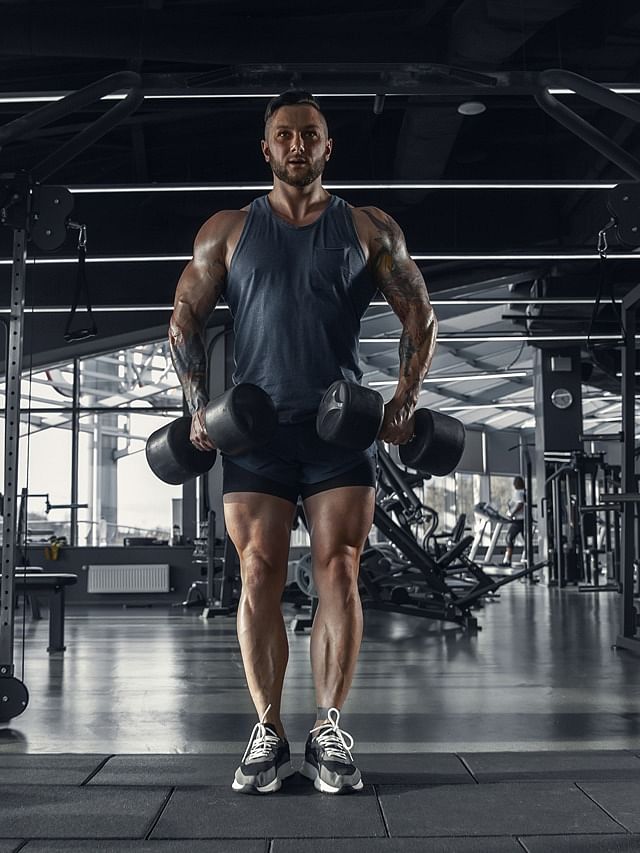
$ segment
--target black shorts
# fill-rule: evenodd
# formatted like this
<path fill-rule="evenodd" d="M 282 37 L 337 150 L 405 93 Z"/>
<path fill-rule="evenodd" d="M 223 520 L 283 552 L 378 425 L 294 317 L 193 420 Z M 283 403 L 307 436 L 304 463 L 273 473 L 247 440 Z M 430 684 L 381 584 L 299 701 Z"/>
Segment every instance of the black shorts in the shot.
<path fill-rule="evenodd" d="M 506 541 L 508 546 L 512 548 L 515 543 L 515 540 L 518 535 L 524 536 L 524 519 L 512 521 L 508 529 L 506 536 Z"/>
<path fill-rule="evenodd" d="M 376 487 L 376 451 L 374 445 L 364 451 L 355 451 L 335 446 L 322 441 L 315 432 L 315 419 L 296 424 L 282 424 L 278 426 L 275 436 L 267 445 L 249 453 L 231 457 L 223 455 L 223 494 L 234 492 L 257 492 L 277 496 L 296 504 L 299 496 L 304 499 L 320 492 L 348 486 L 363 486 Z"/>

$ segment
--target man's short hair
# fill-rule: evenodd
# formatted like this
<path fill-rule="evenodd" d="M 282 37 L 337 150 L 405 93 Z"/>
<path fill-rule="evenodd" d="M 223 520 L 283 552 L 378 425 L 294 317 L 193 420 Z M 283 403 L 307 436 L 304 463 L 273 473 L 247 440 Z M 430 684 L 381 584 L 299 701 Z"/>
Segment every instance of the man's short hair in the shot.
<path fill-rule="evenodd" d="M 286 91 L 275 97 L 269 102 L 266 109 L 264 118 L 265 126 L 265 136 L 270 121 L 277 110 L 282 107 L 291 105 L 302 104 L 307 104 L 315 108 L 323 118 L 326 126 L 326 119 L 318 102 L 310 92 L 299 89 L 292 89 Z"/>

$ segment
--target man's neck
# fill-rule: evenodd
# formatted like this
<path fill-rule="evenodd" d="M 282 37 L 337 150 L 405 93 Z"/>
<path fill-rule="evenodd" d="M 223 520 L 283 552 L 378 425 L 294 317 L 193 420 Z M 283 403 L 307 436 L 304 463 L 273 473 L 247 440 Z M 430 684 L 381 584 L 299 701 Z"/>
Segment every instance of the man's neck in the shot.
<path fill-rule="evenodd" d="M 331 196 L 324 188 L 319 181 L 304 187 L 294 187 L 276 179 L 273 189 L 269 194 L 269 201 L 274 211 L 295 222 L 302 222 L 307 218 L 314 215 L 326 207 Z"/>

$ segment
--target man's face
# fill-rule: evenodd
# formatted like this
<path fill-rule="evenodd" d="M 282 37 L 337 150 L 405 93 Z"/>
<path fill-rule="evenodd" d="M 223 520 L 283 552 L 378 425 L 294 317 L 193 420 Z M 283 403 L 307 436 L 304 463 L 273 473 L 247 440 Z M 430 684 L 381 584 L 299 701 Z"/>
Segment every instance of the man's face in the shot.
<path fill-rule="evenodd" d="M 312 106 L 305 104 L 298 104 L 279 108 L 268 123 L 267 139 L 262 141 L 263 153 L 275 176 L 291 186 L 302 187 L 310 184 L 322 175 L 326 163 L 331 155 L 332 141 L 328 136 L 326 124 L 321 114 Z"/>

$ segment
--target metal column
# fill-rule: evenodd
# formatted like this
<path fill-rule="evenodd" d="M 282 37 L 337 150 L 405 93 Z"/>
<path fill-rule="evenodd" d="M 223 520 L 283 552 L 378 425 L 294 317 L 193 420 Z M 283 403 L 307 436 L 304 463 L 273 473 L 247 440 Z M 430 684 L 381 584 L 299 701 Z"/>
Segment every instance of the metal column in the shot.
<path fill-rule="evenodd" d="M 24 330 L 24 313 L 27 237 L 25 229 L 14 230 L 11 285 L 10 320 L 6 352 L 5 485 L 2 548 L 2 568 L 0 638 L 0 700 L 7 708 L 0 707 L 0 719 L 15 717 L 24 711 L 28 702 L 28 694 L 23 684 L 14 678 L 14 625 L 15 567 L 19 446 L 21 380 Z M 26 193 L 27 209 L 29 204 L 30 193 Z"/>
<path fill-rule="evenodd" d="M 636 349 L 637 310 L 640 306 L 640 286 L 636 286 L 623 300 L 623 320 L 625 332 L 625 341 L 622 352 L 622 421 L 623 435 L 622 458 L 622 493 L 616 497 L 621 501 L 622 529 L 621 569 L 623 593 L 622 634 L 617 637 L 615 645 L 640 654 L 640 637 L 637 632 L 638 618 L 634 600 L 634 564 L 637 557 L 635 545 L 635 518 L 640 499 L 637 493 L 635 449 Z"/>

